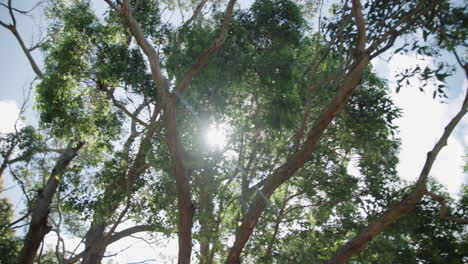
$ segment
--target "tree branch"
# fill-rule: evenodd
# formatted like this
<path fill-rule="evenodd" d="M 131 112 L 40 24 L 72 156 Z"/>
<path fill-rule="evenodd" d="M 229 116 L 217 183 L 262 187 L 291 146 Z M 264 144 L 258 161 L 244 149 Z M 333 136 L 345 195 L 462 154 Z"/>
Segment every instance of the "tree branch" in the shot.
<path fill-rule="evenodd" d="M 362 9 L 361 5 L 360 0 L 352 0 L 352 13 L 356 21 L 357 27 L 357 33 L 358 33 L 356 49 L 358 54 L 361 54 L 365 52 L 366 36 L 366 30 L 365 21 L 362 13 Z"/>
<path fill-rule="evenodd" d="M 43 75 L 37 64 L 31 54 L 29 49 L 26 46 L 22 38 L 18 32 L 16 26 L 16 19 L 14 15 L 12 6 L 11 5 L 11 0 L 9 0 L 8 3 L 8 7 L 11 18 L 13 23 L 10 25 L 0 21 L 0 25 L 7 29 L 8 30 L 14 35 L 21 47 L 23 51 L 30 63 L 30 64 L 38 78 L 43 79 Z"/>
<path fill-rule="evenodd" d="M 221 48 L 227 38 L 232 18 L 232 14 L 234 6 L 236 0 L 230 0 L 226 8 L 223 24 L 220 33 L 218 37 L 198 58 L 195 63 L 189 71 L 185 73 L 183 80 L 177 85 L 176 89 L 176 93 L 182 95 L 186 88 L 190 83 L 193 79 L 207 63 L 209 58 Z"/>
<path fill-rule="evenodd" d="M 453 52 L 456 59 L 461 68 L 464 70 L 466 78 L 468 79 L 468 65 L 467 63 L 463 63 L 455 49 L 454 48 Z"/>
<path fill-rule="evenodd" d="M 129 0 L 124 0 L 122 7 L 118 7 L 109 0 L 105 0 L 111 7 L 119 12 L 124 18 L 126 24 L 135 38 L 138 44 L 142 49 L 145 54 L 148 58 L 150 65 L 152 77 L 156 84 L 158 90 L 162 97 L 165 104 L 170 100 L 169 88 L 170 88 L 166 78 L 163 76 L 160 64 L 159 54 L 149 41 L 145 37 L 141 28 L 139 24 L 132 15 L 130 4 Z"/>
<path fill-rule="evenodd" d="M 369 56 L 365 53 L 356 52 L 355 57 L 355 61 L 346 75 L 343 81 L 343 85 L 339 88 L 334 98 L 321 113 L 308 134 L 308 136 L 301 149 L 294 153 L 288 161 L 277 169 L 267 178 L 261 191 L 258 191 L 252 203 L 246 216 L 243 220 L 235 241 L 230 251 L 226 260 L 226 264 L 236 264 L 240 263 L 240 255 L 243 249 L 259 220 L 271 196 L 277 188 L 292 177 L 311 157 L 322 135 L 332 121 L 345 106 L 354 91 L 361 81 L 364 72 L 369 62 Z M 365 33 L 359 33 L 363 36 L 357 46 L 362 47 L 365 40 Z M 362 51 L 359 47 L 358 51 Z M 362 27 L 357 29 L 362 30 Z"/>
<path fill-rule="evenodd" d="M 404 33 L 407 30 L 416 22 L 420 15 L 426 12 L 434 6 L 432 5 L 425 5 L 425 1 L 420 1 L 416 7 L 409 12 L 397 22 L 386 32 L 377 40 L 369 46 L 367 50 L 370 55 L 371 53 L 371 59 L 381 54 L 387 50 L 392 47 L 397 37 Z M 380 49 L 376 50 L 383 42 L 387 41 L 386 45 Z M 404 25 L 400 29 L 396 29 L 402 25 Z"/>
<path fill-rule="evenodd" d="M 124 238 L 140 232 L 149 232 L 154 231 L 154 226 L 150 225 L 138 225 L 123 230 L 115 233 L 112 235 L 106 245 L 106 246 L 118 241 Z M 85 251 L 84 251 L 80 253 L 67 260 L 65 260 L 64 264 L 71 264 L 76 262 L 83 258 L 85 254 Z"/>
<path fill-rule="evenodd" d="M 439 213 L 439 218 L 455 222 L 464 224 L 468 224 L 468 219 L 458 218 L 449 216 L 449 210 L 443 197 L 436 194 L 428 191 L 426 194 L 439 203 L 441 207 Z"/>
<path fill-rule="evenodd" d="M 126 114 L 133 121 L 138 123 L 146 128 L 148 128 L 149 125 L 138 117 L 138 112 L 134 113 L 131 112 L 114 97 L 113 92 L 114 91 L 109 90 L 102 82 L 98 81 L 96 81 L 97 84 L 97 88 L 102 91 L 104 91 L 111 100 L 115 106 Z"/>
<path fill-rule="evenodd" d="M 182 25 L 182 27 L 186 27 L 190 25 L 192 22 L 193 21 L 197 18 L 199 14 L 202 10 L 204 6 L 208 0 L 202 0 L 197 6 L 194 12 L 190 18 Z"/>
<path fill-rule="evenodd" d="M 442 135 L 431 151 L 427 153 L 427 157 L 424 166 L 416 183 L 413 189 L 409 194 L 405 195 L 401 201 L 389 209 L 381 216 L 371 223 L 364 229 L 353 239 L 348 242 L 338 251 L 334 257 L 330 259 L 327 263 L 346 263 L 350 258 L 363 250 L 372 239 L 378 235 L 388 226 L 395 222 L 399 219 L 415 210 L 417 204 L 427 192 L 427 186 L 426 188 L 427 179 L 433 164 L 442 148 L 446 145 L 449 137 L 457 125 L 468 110 L 468 89 L 467 89 L 464 101 L 459 111 L 445 128 Z"/>
<path fill-rule="evenodd" d="M 23 15 L 29 15 L 30 11 L 31 12 L 40 5 L 42 4 L 42 1 L 40 1 L 36 3 L 32 8 L 27 11 L 16 9 L 18 8 L 11 7 L 10 3 L 9 5 L 3 4 L 5 3 L 0 3 L 0 6 L 3 6 L 12 10 Z"/>
<path fill-rule="evenodd" d="M 50 230 L 50 226 L 48 226 L 48 218 L 53 197 L 57 190 L 59 183 L 58 176 L 62 174 L 67 168 L 69 164 L 84 144 L 83 142 L 70 142 L 67 147 L 67 151 L 60 156 L 52 170 L 51 174 L 44 186 L 39 192 L 36 200 L 31 210 L 31 219 L 28 231 L 25 237 L 23 247 L 18 255 L 17 261 L 18 263 L 31 264 L 34 262 L 35 256 L 41 242 L 45 236 Z"/>

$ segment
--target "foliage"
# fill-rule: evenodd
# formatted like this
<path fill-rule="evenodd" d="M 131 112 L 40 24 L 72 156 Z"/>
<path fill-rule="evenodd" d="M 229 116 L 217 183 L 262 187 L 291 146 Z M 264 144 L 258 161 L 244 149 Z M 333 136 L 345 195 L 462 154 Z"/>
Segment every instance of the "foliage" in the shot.
<path fill-rule="evenodd" d="M 51 1 L 46 11 L 51 22 L 48 33 L 50 40 L 42 46 L 45 59 L 43 75 L 36 89 L 36 106 L 40 116 L 40 131 L 27 126 L 16 133 L 2 135 L 0 153 L 4 159 L 13 153 L 24 163 L 13 168 L 27 186 L 25 191 L 35 198 L 27 205 L 32 209 L 65 152 L 65 142 L 87 142 L 76 157 L 57 178 L 58 186 L 48 207 L 55 230 L 63 228 L 84 241 L 84 259 L 102 258 L 110 241 L 118 235 L 116 228 L 122 220 L 167 239 L 177 234 L 182 238 L 185 219 L 191 221 L 188 227 L 193 242 L 199 263 L 222 263 L 229 254 L 231 242 L 256 206 L 256 199 L 263 197 L 267 205 L 243 251 L 243 261 L 255 263 L 311 263 L 327 261 L 348 241 L 403 197 L 410 187 L 397 176 L 399 143 L 396 121 L 402 114 L 393 102 L 386 82 L 379 78 L 371 66 L 364 67 L 354 90 L 346 91 L 345 100 L 337 101 L 362 56 L 376 57 L 392 47 L 397 37 L 422 33 L 422 38 L 391 51 L 398 54 L 410 52 L 437 57 L 445 50 L 452 51 L 466 39 L 466 33 L 459 19 L 467 15 L 464 10 L 441 1 L 426 5 L 421 1 L 365 1 L 361 9 L 365 16 L 367 38 L 365 55 L 357 47 L 360 37 L 353 1 L 331 5 L 328 15 L 322 17 L 323 2 L 317 1 L 257 0 L 247 8 L 235 10 L 227 30 L 225 5 L 214 0 L 208 12 L 183 25 L 165 23 L 165 12 L 179 8 L 182 14 L 198 6 L 193 0 L 175 4 L 171 1 L 110 1 L 118 7 L 127 2 L 131 10 L 107 10 L 104 19 L 98 19 L 89 1 Z M 440 263 L 444 257 L 451 263 L 461 263 L 466 253 L 466 229 L 438 218 L 440 204 L 425 197 L 415 211 L 387 229 L 373 240 L 367 249 L 352 259 L 357 263 Z M 434 96 L 446 97 L 446 78 L 453 73 L 451 65 L 440 63 L 435 67 L 408 69 L 397 76 L 398 90 L 414 77 L 436 86 Z M 302 158 L 304 162 L 267 197 L 263 193 L 269 180 L 307 149 L 314 149 Z M 432 191 L 446 197 L 452 216 L 462 218 L 468 210 L 466 192 L 460 201 L 452 201 L 435 182 L 431 182 Z M 208 146 L 206 136 L 209 127 L 222 127 L 229 138 L 223 146 Z M 0 245 L 9 258 L 19 247 L 9 229 Z M 307 10 L 313 10 L 320 18 L 315 32 Z M 7 224 L 11 211 L 7 202 L 0 200 Z M 42 263 L 56 261 L 53 252 L 46 252 Z M 203 53 L 210 56 L 196 74 L 190 75 L 204 59 Z M 188 78 L 190 83 L 185 91 L 177 88 Z M 156 60 L 144 45 L 154 48 Z M 210 50 L 221 42 L 222 46 L 214 52 Z M 226 29 L 228 39 L 219 38 Z M 316 144 L 306 145 L 316 136 Z M 134 29 L 131 18 L 140 25 Z M 328 122 L 328 108 L 333 110 Z M 325 127 L 315 136 L 322 123 Z"/>
<path fill-rule="evenodd" d="M 21 243 L 20 239 L 15 237 L 14 229 L 12 229 L 9 225 L 13 219 L 13 210 L 12 205 L 8 199 L 4 197 L 0 197 L 0 263 L 5 264 L 14 262 Z M 0 188 L 3 192 L 3 185 L 1 180 L 0 183 Z"/>

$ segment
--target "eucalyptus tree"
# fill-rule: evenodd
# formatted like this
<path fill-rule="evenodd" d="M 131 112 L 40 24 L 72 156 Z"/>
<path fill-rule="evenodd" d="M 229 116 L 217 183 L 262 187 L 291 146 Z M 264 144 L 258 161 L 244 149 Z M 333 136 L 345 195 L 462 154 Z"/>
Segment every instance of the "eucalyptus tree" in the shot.
<path fill-rule="evenodd" d="M 322 1 L 258 0 L 246 9 L 240 9 L 235 0 L 193 2 L 105 0 L 109 8 L 100 20 L 89 1 L 49 1 L 46 10 L 49 20 L 47 41 L 40 45 L 45 56 L 44 67 L 37 63 L 19 33 L 15 15 L 24 11 L 14 8 L 12 1 L 2 5 L 9 13 L 11 22 L 1 22 L 17 39 L 39 80 L 36 89 L 36 102 L 42 129 L 67 148 L 55 151 L 56 164 L 49 166 L 50 174 L 29 206 L 30 224 L 17 263 L 32 263 L 52 221 L 58 225 L 53 229 L 59 236 L 62 217 L 74 216 L 90 228 L 76 232 L 84 242 L 84 252 L 56 251 L 59 263 L 100 263 L 109 244 L 134 233 L 146 231 L 178 235 L 178 263 L 190 263 L 195 249 L 199 263 L 241 263 L 241 255 L 245 262 L 319 262 L 342 263 L 357 255 L 375 238 L 367 251 L 354 259 L 363 263 L 379 261 L 387 257 L 377 250 L 389 243 L 393 247 L 403 246 L 409 253 L 405 257 L 412 261 L 424 259 L 414 248 L 428 242 L 414 231 L 421 227 L 430 236 L 442 231 L 451 235 L 448 241 L 457 248 L 451 252 L 460 260 L 462 244 L 456 236 L 464 231 L 457 225 L 430 224 L 440 206 L 439 219 L 465 224 L 462 214 L 451 214 L 448 199 L 427 186 L 431 166 L 453 129 L 467 111 L 468 99 L 429 155 L 416 186 L 399 185 L 395 169 L 399 144 L 393 120 L 401 114 L 389 98 L 386 84 L 374 74 L 369 61 L 391 50 L 401 36 L 422 32 L 422 38 L 395 50 L 399 53 L 410 49 L 425 55 L 436 56 L 444 50 L 453 51 L 461 66 L 468 70 L 454 48 L 465 44 L 466 30 L 458 18 L 466 17 L 466 12 L 443 1 L 379 1 L 362 3 L 357 0 L 332 2 L 327 16 L 321 16 L 327 7 Z M 49 141 L 36 145 L 19 143 L 22 136 L 9 136 L 2 147 L 3 166 L 17 166 L 10 157 L 16 148 L 25 149 L 19 161 L 30 161 L 31 157 L 51 150 Z M 444 96 L 445 67 L 416 69 L 402 73 L 399 85 L 417 75 L 425 80 L 438 79 L 434 95 Z M 229 139 L 225 145 L 207 146 L 205 139 L 209 127 L 223 127 Z M 167 11 L 180 11 L 183 22 L 177 24 L 165 22 Z M 414 212 L 420 212 L 410 229 L 396 221 Z M 346 170 L 357 156 L 359 175 Z M 129 217 L 134 225 L 121 231 L 115 230 Z M 412 244 L 405 240 L 406 231 L 418 242 Z M 311 26 L 310 16 L 319 18 L 315 28 Z M 60 216 L 55 222 L 51 209 Z"/>

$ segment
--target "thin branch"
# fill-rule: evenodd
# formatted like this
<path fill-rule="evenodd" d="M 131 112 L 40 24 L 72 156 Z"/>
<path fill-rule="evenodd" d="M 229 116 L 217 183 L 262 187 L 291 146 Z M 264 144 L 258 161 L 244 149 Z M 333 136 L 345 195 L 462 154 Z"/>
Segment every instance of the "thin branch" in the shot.
<path fill-rule="evenodd" d="M 11 7 L 12 10 L 23 15 L 29 15 L 29 13 L 30 13 L 35 9 L 42 4 L 43 1 L 40 1 L 38 2 L 30 9 L 26 11 L 17 9 L 18 8 Z M 3 7 L 9 8 L 9 6 L 3 3 L 0 3 L 0 6 L 5 6 Z"/>
<path fill-rule="evenodd" d="M 30 214 L 29 210 L 27 213 L 18 219 L 11 223 L 5 226 L 4 226 L 0 228 L 4 230 L 11 227 L 12 227 L 16 224 L 22 221 L 27 218 Z"/>
<path fill-rule="evenodd" d="M 344 18 L 341 20 L 339 29 L 337 34 L 332 39 L 324 52 L 319 52 L 320 34 L 319 30 L 319 37 L 316 42 L 315 53 L 311 69 L 308 74 L 307 87 L 306 101 L 306 105 L 304 109 L 304 116 L 302 120 L 300 125 L 294 134 L 293 139 L 294 144 L 293 150 L 296 151 L 304 134 L 305 129 L 308 123 L 308 120 L 310 115 L 310 111 L 312 107 L 312 97 L 316 90 L 317 90 L 328 81 L 332 80 L 331 78 L 327 78 L 318 84 L 313 85 L 313 80 L 314 82 L 319 67 L 329 54 L 331 52 L 332 46 L 339 42 L 343 36 L 343 31 L 349 20 L 352 17 L 343 13 Z M 344 75 L 337 74 L 333 74 L 337 78 Z M 321 57 L 317 58 L 320 53 Z M 319 18 L 319 25 L 320 23 L 320 16 Z M 344 5 L 346 6 L 347 0 Z"/>
<path fill-rule="evenodd" d="M 82 258 L 83 255 L 84 255 L 84 251 L 77 255 L 75 253 L 79 247 L 83 242 L 85 239 L 85 237 L 82 237 L 80 241 L 76 246 L 72 252 L 68 252 L 71 254 L 72 258 L 71 258 L 69 263 L 69 260 L 64 260 L 64 263 L 67 264 L 71 264 L 77 261 Z M 71 260 L 71 259 L 75 258 L 74 256 L 78 257 L 76 260 L 72 261 Z M 81 254 L 82 256 L 79 257 L 78 256 L 79 255 Z"/>
<path fill-rule="evenodd" d="M 42 47 L 40 46 L 42 45 L 49 40 L 46 39 L 48 38 L 43 38 L 43 39 L 39 41 L 35 44 L 29 48 L 28 49 L 29 52 L 31 52 L 37 49 L 38 48 Z"/>
<path fill-rule="evenodd" d="M 13 23 L 12 25 L 14 26 L 12 27 L 16 27 L 16 19 L 13 13 L 13 9 L 11 4 L 11 0 L 8 0 L 8 8 L 10 15 L 11 18 Z"/>
<path fill-rule="evenodd" d="M 12 19 L 13 23 L 9 25 L 1 21 L 0 20 L 0 25 L 4 27 L 10 31 L 14 35 L 21 47 L 23 51 L 30 63 L 34 71 L 38 78 L 42 79 L 43 75 L 37 64 L 31 54 L 29 50 L 26 46 L 22 38 L 18 32 L 16 26 L 16 21 L 11 4 L 11 0 L 9 0 L 8 3 L 8 7 L 10 15 Z"/>
<path fill-rule="evenodd" d="M 57 260 L 59 264 L 63 264 L 64 262 L 65 247 L 65 243 L 62 237 L 61 236 L 62 213 L 61 206 L 62 198 L 61 200 L 60 192 L 57 192 L 57 194 L 56 192 L 57 201 L 58 222 L 54 224 L 56 224 L 56 228 L 55 232 L 57 236 L 57 239 L 55 253 Z M 62 254 L 60 254 L 60 243 L 62 243 Z"/>
<path fill-rule="evenodd" d="M 204 6 L 208 0 L 202 0 L 197 6 L 194 12 L 190 18 L 182 25 L 182 27 L 186 27 L 190 25 L 198 16 L 201 12 Z"/>
<path fill-rule="evenodd" d="M 298 129 L 294 137 L 295 147 L 294 145 L 294 150 L 297 150 L 303 137 L 306 127 L 309 122 L 310 113 L 312 108 L 312 95 L 319 89 L 328 82 L 339 79 L 343 76 L 343 73 L 337 73 L 329 76 L 319 82 L 318 84 L 309 86 L 306 97 L 306 105 L 304 109 L 304 116 Z"/>
<path fill-rule="evenodd" d="M 120 8 L 110 0 L 104 0 L 110 7 L 116 11 L 119 11 Z"/>
<path fill-rule="evenodd" d="M 121 253 L 127 250 L 132 247 L 135 243 L 132 244 L 120 250 L 113 254 L 108 255 L 104 255 L 103 258 L 107 258 L 116 256 Z"/>
<path fill-rule="evenodd" d="M 38 264 L 39 264 L 43 263 L 40 261 L 42 261 L 42 257 L 45 241 L 41 241 L 41 245 L 40 250 L 38 257 Z"/>
<path fill-rule="evenodd" d="M 468 80 L 468 64 L 466 63 L 464 64 L 458 54 L 454 48 L 453 52 L 456 59 L 458 63 L 463 69 L 465 72 L 466 77 Z"/>
<path fill-rule="evenodd" d="M 130 134 L 123 146 L 123 154 L 124 152 L 127 156 L 129 154 L 130 148 L 133 143 L 138 135 L 141 133 L 137 131 L 136 127 L 136 123 L 134 119 L 132 119 L 131 122 Z M 138 115 L 144 107 L 145 105 L 143 102 L 133 113 L 133 115 L 138 116 Z"/>
<path fill-rule="evenodd" d="M 446 204 L 445 198 L 434 193 L 428 191 L 426 194 L 439 203 L 441 207 L 439 213 L 439 218 L 450 221 L 464 224 L 468 224 L 468 219 L 458 218 L 449 216 L 449 210 Z"/>
<path fill-rule="evenodd" d="M 14 127 L 15 131 L 18 132 L 18 125 L 20 121 L 22 115 L 25 113 L 27 104 L 30 98 L 32 92 L 34 88 L 33 87 L 34 82 L 38 79 L 37 78 L 36 76 L 30 83 L 28 93 L 27 91 L 26 97 L 24 93 L 24 87 L 23 90 L 23 97 L 25 97 L 22 103 L 18 115 L 17 119 L 15 120 Z"/>
<path fill-rule="evenodd" d="M 420 1 L 416 7 L 409 12 L 403 17 L 395 23 L 394 23 L 392 27 L 377 40 L 368 47 L 367 52 L 371 55 L 371 59 L 379 55 L 387 50 L 392 47 L 397 37 L 398 37 L 411 27 L 417 20 L 421 14 L 427 12 L 434 5 L 425 5 L 425 1 Z M 378 50 L 377 49 L 381 44 L 387 40 L 387 44 L 382 48 Z M 404 24 L 399 30 L 396 29 Z"/>
<path fill-rule="evenodd" d="M 96 83 L 98 87 L 98 89 L 104 91 L 111 100 L 116 107 L 122 111 L 130 118 L 134 121 L 148 129 L 149 125 L 138 117 L 138 113 L 133 113 L 126 109 L 125 106 L 114 97 L 113 90 L 109 90 L 102 82 L 98 81 L 96 81 Z"/>
<path fill-rule="evenodd" d="M 183 12 L 181 2 L 180 4 L 180 0 L 177 0 L 178 5 L 181 18 L 183 23 L 184 23 L 185 19 Z"/>
<path fill-rule="evenodd" d="M 18 182 L 22 191 L 25 196 L 28 203 L 32 201 L 31 200 L 27 193 L 25 185 L 23 181 L 19 178 L 11 167 L 11 164 L 14 162 L 10 162 L 9 167 L 8 165 L 10 173 L 14 179 Z M 28 213 L 29 215 L 29 212 Z"/>
<path fill-rule="evenodd" d="M 135 177 L 141 174 L 147 169 L 149 168 L 149 165 L 145 163 L 145 154 L 147 150 L 147 145 L 155 133 L 157 129 L 156 123 L 153 122 L 149 128 L 145 136 L 141 141 L 138 151 L 130 169 L 128 170 L 126 180 L 126 204 L 124 209 L 119 215 L 117 221 L 113 225 L 108 233 L 104 239 L 104 244 L 109 244 L 110 239 L 112 235 L 117 227 L 122 221 L 127 212 L 130 208 L 131 202 L 131 190 L 132 190 Z"/>
<path fill-rule="evenodd" d="M 190 83 L 193 79 L 207 63 L 209 58 L 221 48 L 227 38 L 232 18 L 233 9 L 235 4 L 236 0 L 230 0 L 228 4 L 225 12 L 223 24 L 220 33 L 218 37 L 198 58 L 195 63 L 189 71 L 185 73 L 183 80 L 177 85 L 176 89 L 176 93 L 182 95 L 186 88 Z"/>

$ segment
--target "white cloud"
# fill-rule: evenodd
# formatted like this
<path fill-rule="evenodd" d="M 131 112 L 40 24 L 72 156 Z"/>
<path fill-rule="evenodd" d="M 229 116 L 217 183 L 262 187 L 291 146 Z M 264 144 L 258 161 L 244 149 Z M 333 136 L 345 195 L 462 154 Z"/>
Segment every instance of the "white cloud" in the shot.
<path fill-rule="evenodd" d="M 5 101 L 0 101 L 0 132 L 6 133 L 14 131 L 14 127 L 15 123 L 18 118 L 20 111 L 20 110 L 18 106 L 15 101 L 9 100 L 3 100 Z M 18 121 L 18 125 L 22 125 L 22 121 Z"/>
<path fill-rule="evenodd" d="M 403 110 L 403 116 L 395 122 L 400 128 L 400 136 L 402 140 L 401 152 L 399 156 L 400 160 L 398 167 L 398 171 L 401 178 L 412 181 L 417 179 L 425 161 L 427 152 L 431 150 L 442 134 L 444 128 L 459 109 L 461 104 L 461 97 L 455 100 L 451 100 L 449 104 L 442 104 L 436 99 L 432 99 L 432 90 L 429 90 L 424 93 L 419 90 L 418 81 L 413 79 L 410 87 L 403 87 L 398 94 L 395 91 L 396 84 L 394 75 L 403 69 L 414 66 L 418 64 L 423 67 L 433 64 L 431 60 L 423 57 L 419 57 L 404 55 L 395 55 L 389 63 L 382 60 L 376 60 L 374 64 L 379 75 L 389 80 L 389 84 L 395 104 Z M 458 195 L 461 186 L 465 180 L 466 175 L 463 171 L 465 145 L 454 135 L 458 133 L 463 134 L 460 129 L 468 124 L 466 117 L 454 132 L 449 140 L 447 145 L 440 153 L 431 171 L 430 175 L 436 178 L 440 183 L 444 184 L 452 195 Z M 455 83 L 448 83 L 449 86 L 460 85 Z"/>

